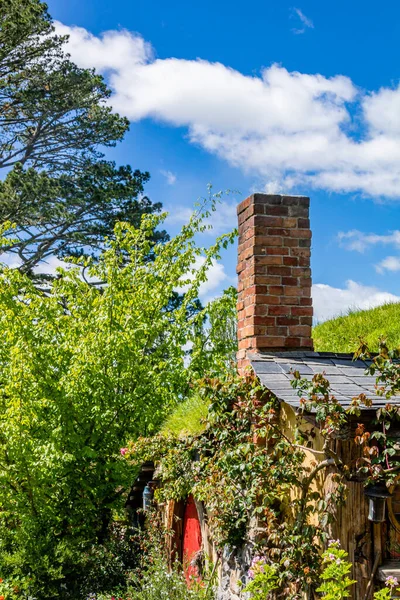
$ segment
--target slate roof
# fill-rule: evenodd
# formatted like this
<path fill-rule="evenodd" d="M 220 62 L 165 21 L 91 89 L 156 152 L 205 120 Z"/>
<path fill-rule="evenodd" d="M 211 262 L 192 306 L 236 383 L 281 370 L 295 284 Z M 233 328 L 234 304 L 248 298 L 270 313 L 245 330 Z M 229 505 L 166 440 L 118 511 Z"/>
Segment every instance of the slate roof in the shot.
<path fill-rule="evenodd" d="M 299 371 L 301 378 L 312 379 L 313 375 L 319 372 L 324 372 L 331 385 L 332 392 L 343 407 L 350 406 L 352 398 L 362 393 L 368 394 L 368 398 L 372 399 L 374 409 L 384 406 L 387 402 L 385 398 L 375 395 L 375 377 L 365 374 L 368 362 L 360 360 L 353 361 L 353 354 L 301 351 L 286 352 L 260 353 L 249 355 L 253 369 L 263 385 L 275 394 L 277 398 L 296 408 L 300 406 L 300 398 L 290 382 L 293 378 L 291 371 Z M 365 407 L 360 406 L 361 410 L 369 410 Z M 398 398 L 398 403 L 400 403 L 400 395 Z M 395 397 L 390 401 L 394 403 Z"/>

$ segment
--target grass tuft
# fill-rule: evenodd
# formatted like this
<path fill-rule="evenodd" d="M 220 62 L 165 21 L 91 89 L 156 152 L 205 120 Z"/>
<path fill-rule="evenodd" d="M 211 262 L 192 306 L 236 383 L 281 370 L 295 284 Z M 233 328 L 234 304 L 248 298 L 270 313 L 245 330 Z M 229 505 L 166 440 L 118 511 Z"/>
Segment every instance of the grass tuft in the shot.
<path fill-rule="evenodd" d="M 313 338 L 316 351 L 353 352 L 359 347 L 359 338 L 362 337 L 367 343 L 371 351 L 378 351 L 379 339 L 383 337 L 390 348 L 400 347 L 400 303 L 391 303 L 367 310 L 352 311 L 347 314 L 325 322 L 313 327 Z"/>
<path fill-rule="evenodd" d="M 179 437 L 189 435 L 196 435 L 201 433 L 205 427 L 204 422 L 208 413 L 209 401 L 198 395 L 194 395 L 176 407 L 176 408 L 167 419 L 162 428 L 161 433 L 173 435 Z"/>

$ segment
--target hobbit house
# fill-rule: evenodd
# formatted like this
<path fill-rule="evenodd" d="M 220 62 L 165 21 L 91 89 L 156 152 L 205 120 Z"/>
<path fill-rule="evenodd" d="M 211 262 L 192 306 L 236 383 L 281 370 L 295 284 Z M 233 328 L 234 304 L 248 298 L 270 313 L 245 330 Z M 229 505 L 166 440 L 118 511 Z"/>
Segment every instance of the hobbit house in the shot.
<path fill-rule="evenodd" d="M 307 489 L 313 490 L 320 501 L 328 503 L 337 491 L 337 471 L 346 474 L 346 468 L 360 460 L 362 443 L 354 443 L 354 436 L 366 426 L 372 431 L 377 408 L 385 406 L 387 400 L 376 393 L 375 378 L 365 372 L 371 363 L 367 358 L 354 360 L 353 355 L 314 351 L 311 332 L 313 313 L 311 293 L 311 233 L 309 215 L 309 197 L 255 194 L 240 203 L 237 210 L 239 229 L 238 260 L 238 347 L 237 362 L 239 374 L 244 375 L 253 370 L 262 386 L 279 405 L 276 425 L 285 439 L 298 444 L 298 431 L 302 433 Z M 394 479 L 390 492 L 374 489 L 367 490 L 361 477 L 341 477 L 346 501 L 332 504 L 330 521 L 326 525 L 327 536 L 339 540 L 353 566 L 351 576 L 357 583 L 350 589 L 354 600 L 369 600 L 376 585 L 390 574 L 400 577 L 400 489 Z M 246 597 L 243 592 L 254 546 L 262 533 L 262 524 L 253 519 L 246 544 L 233 551 L 226 546 L 222 552 L 216 552 L 207 516 L 207 505 L 190 496 L 185 502 L 172 502 L 163 508 L 167 524 L 175 531 L 170 553 L 188 561 L 200 574 L 202 556 L 211 557 L 218 570 L 218 600 L 238 600 Z M 306 404 L 293 383 L 294 379 L 308 383 L 323 375 L 328 380 L 334 405 L 342 409 L 357 408 L 349 411 L 345 425 L 326 441 L 318 417 L 318 407 Z M 355 402 L 354 398 L 368 398 L 374 403 Z M 289 510 L 293 497 L 285 500 Z"/>

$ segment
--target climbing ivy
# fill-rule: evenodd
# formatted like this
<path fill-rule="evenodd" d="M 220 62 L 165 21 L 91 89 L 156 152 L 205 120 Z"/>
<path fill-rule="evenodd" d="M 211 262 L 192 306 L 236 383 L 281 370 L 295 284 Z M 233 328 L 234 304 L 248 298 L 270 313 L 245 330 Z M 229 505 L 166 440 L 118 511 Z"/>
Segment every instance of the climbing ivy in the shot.
<path fill-rule="evenodd" d="M 150 460 L 156 462 L 162 485 L 156 491 L 156 499 L 160 502 L 184 499 L 190 492 L 197 500 L 205 502 L 210 529 L 213 533 L 213 540 L 219 552 L 226 546 L 237 548 L 247 542 L 254 543 L 278 567 L 277 580 L 281 590 L 289 586 L 292 592 L 304 590 L 317 578 L 319 569 L 319 554 L 326 539 L 326 533 L 323 526 L 331 517 L 329 502 L 324 501 L 314 489 L 312 483 L 322 467 L 313 463 L 310 467 L 304 467 L 305 450 L 300 434 L 292 441 L 282 433 L 278 424 L 279 403 L 258 381 L 250 372 L 244 379 L 230 375 L 223 379 L 208 379 L 201 382 L 200 390 L 211 402 L 204 432 L 196 437 L 177 438 L 159 435 L 152 438 L 142 438 L 130 445 L 126 455 L 135 465 Z M 337 490 L 331 502 L 340 503 L 344 487 L 339 480 Z M 310 519 L 317 512 L 319 519 Z"/>
<path fill-rule="evenodd" d="M 225 545 L 235 549 L 246 543 L 255 544 L 254 553 L 264 557 L 273 568 L 279 590 L 285 597 L 295 597 L 317 584 L 323 564 L 329 528 L 335 508 L 345 500 L 346 480 L 357 479 L 366 485 L 379 482 L 389 487 L 399 475 L 400 467 L 396 435 L 391 434 L 395 422 L 400 420 L 400 407 L 390 400 L 400 391 L 400 352 L 388 350 L 382 341 L 379 354 L 373 357 L 363 342 L 355 356 L 367 361 L 367 372 L 376 377 L 376 394 L 387 398 L 388 402 L 371 421 L 370 431 L 361 423 L 356 426 L 352 441 L 359 450 L 352 462 L 345 464 L 334 450 L 334 439 L 361 414 L 361 406 L 373 410 L 373 403 L 364 393 L 353 398 L 349 408 L 344 408 L 333 394 L 328 380 L 322 372 L 317 374 L 310 380 L 301 379 L 299 372 L 293 371 L 293 385 L 300 397 L 300 414 L 313 410 L 316 420 L 316 427 L 300 425 L 300 418 L 294 435 L 287 437 L 279 423 L 279 404 L 274 396 L 260 384 L 250 371 L 244 378 L 230 375 L 222 379 L 204 379 L 196 391 L 208 399 L 210 406 L 203 433 L 197 436 L 181 438 L 159 435 L 152 438 L 142 438 L 130 445 L 127 456 L 135 465 L 149 459 L 157 463 L 161 484 L 155 495 L 158 501 L 179 500 L 192 493 L 196 499 L 205 503 L 210 529 L 219 553 Z M 335 490 L 325 495 L 315 484 L 319 474 L 329 472 Z M 318 450 L 313 447 L 317 427 L 323 447 Z M 315 461 L 305 462 L 306 451 L 315 455 Z"/>

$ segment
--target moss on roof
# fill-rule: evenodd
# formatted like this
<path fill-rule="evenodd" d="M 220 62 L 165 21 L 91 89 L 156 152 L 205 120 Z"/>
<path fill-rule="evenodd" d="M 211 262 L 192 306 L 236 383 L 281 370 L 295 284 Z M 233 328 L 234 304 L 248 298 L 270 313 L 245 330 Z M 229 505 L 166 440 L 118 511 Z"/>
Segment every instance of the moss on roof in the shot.
<path fill-rule="evenodd" d="M 313 327 L 313 335 L 315 351 L 344 352 L 354 352 L 358 348 L 360 336 L 366 341 L 371 351 L 378 351 L 378 344 L 381 337 L 385 338 L 389 347 L 400 347 L 400 303 L 394 303 L 367 310 L 352 311 L 347 314 L 325 322 Z"/>

